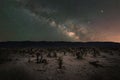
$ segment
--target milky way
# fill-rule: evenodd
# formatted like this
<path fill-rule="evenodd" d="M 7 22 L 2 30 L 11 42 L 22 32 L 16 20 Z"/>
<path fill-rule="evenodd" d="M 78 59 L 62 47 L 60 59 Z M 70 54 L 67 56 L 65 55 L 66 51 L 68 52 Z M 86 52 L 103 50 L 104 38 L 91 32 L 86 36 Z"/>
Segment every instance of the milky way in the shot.
<path fill-rule="evenodd" d="M 118 0 L 8 0 L 4 1 L 1 1 L 0 4 L 1 4 L 0 9 L 1 13 L 0 14 L 1 19 L 0 20 L 0 40 L 3 41 L 22 41 L 24 40 L 37 41 L 80 41 L 84 42 L 89 41 L 107 41 L 120 42 L 120 35 L 119 37 L 120 31 L 119 33 L 120 27 L 120 1 Z"/>

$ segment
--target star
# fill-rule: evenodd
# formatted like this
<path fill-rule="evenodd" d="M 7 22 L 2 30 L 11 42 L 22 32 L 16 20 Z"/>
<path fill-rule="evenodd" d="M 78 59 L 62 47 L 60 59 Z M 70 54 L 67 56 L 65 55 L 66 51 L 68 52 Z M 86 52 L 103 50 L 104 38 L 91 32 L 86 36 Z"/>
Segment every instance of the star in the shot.
<path fill-rule="evenodd" d="M 102 13 L 104 13 L 104 10 L 102 9 L 99 11 Z"/>

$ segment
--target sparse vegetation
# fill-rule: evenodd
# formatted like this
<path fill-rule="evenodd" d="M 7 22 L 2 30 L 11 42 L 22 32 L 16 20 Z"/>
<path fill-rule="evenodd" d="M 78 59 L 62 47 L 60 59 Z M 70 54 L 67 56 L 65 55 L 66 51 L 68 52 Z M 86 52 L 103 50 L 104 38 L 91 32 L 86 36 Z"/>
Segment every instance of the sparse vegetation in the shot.
<path fill-rule="evenodd" d="M 69 79 L 68 76 L 68 74 L 71 80 L 72 79 L 79 80 L 80 78 L 84 80 L 94 80 L 98 79 L 103 80 L 107 78 L 99 78 L 99 75 L 94 75 L 97 74 L 102 74 L 101 70 L 107 74 L 101 76 L 107 76 L 108 78 L 107 71 L 111 71 L 111 69 L 115 69 L 111 75 L 116 74 L 120 74 L 118 69 L 120 68 L 120 64 L 119 66 L 120 60 L 119 55 L 120 50 L 118 47 L 117 49 L 113 48 L 89 47 L 69 47 L 67 48 L 1 48 L 0 51 L 0 74 L 0 78 L 3 80 L 44 80 L 51 79 L 51 78 L 47 78 L 49 77 L 49 74 L 52 78 L 52 80 L 56 79 L 63 80 Z M 66 77 L 61 77 L 65 75 L 67 75 Z M 118 76 L 117 79 L 119 78 Z"/>
<path fill-rule="evenodd" d="M 63 64 L 63 60 L 62 57 L 59 57 L 58 59 L 58 63 L 59 67 L 57 68 L 62 69 Z"/>

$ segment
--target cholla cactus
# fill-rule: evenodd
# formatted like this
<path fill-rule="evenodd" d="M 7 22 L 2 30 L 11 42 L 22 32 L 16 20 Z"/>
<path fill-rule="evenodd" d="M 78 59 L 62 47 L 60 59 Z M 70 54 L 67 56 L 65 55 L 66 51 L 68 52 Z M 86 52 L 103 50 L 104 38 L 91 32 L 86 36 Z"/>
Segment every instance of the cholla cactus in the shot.
<path fill-rule="evenodd" d="M 55 52 L 53 52 L 53 57 L 57 57 L 57 53 Z"/>
<path fill-rule="evenodd" d="M 37 63 L 39 63 L 39 59 L 40 53 L 38 53 L 37 51 L 36 56 Z"/>
<path fill-rule="evenodd" d="M 58 63 L 59 67 L 57 68 L 62 69 L 63 64 L 63 60 L 62 57 L 59 57 L 58 59 Z"/>
<path fill-rule="evenodd" d="M 78 59 L 82 59 L 83 57 L 83 53 L 79 51 L 76 53 L 76 58 Z"/>
<path fill-rule="evenodd" d="M 28 60 L 29 64 L 31 61 L 31 57 L 32 56 L 28 55 Z"/>
<path fill-rule="evenodd" d="M 100 53 L 98 49 L 97 48 L 93 48 L 93 56 L 96 57 L 100 55 Z"/>
<path fill-rule="evenodd" d="M 52 57 L 51 54 L 51 52 L 48 52 L 47 57 Z"/>

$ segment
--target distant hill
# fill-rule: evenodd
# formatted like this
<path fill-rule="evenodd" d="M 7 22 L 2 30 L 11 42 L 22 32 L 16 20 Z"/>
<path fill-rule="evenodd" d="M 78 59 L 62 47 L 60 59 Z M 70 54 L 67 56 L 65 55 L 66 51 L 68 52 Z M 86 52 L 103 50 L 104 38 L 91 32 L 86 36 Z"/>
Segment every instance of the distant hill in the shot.
<path fill-rule="evenodd" d="M 91 47 L 120 47 L 120 43 L 110 42 L 61 42 L 63 41 L 59 42 L 60 41 L 56 42 L 58 41 L 54 42 L 44 41 L 9 41 L 7 42 L 0 42 L 0 47 L 82 47 L 80 46 L 84 47 L 82 46 Z"/>

